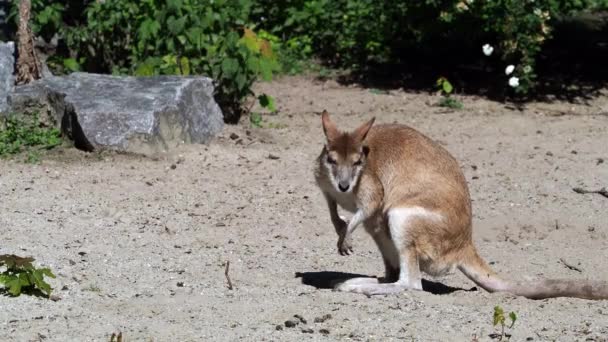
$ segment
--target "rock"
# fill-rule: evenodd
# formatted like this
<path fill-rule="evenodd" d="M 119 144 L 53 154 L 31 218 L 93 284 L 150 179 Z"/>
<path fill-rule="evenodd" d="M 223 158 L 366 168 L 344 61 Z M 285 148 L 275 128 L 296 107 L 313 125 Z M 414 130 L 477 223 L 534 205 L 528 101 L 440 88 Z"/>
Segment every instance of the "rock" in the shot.
<path fill-rule="evenodd" d="M 292 328 L 296 326 L 297 324 L 297 323 L 291 320 L 288 320 L 284 322 L 285 327 Z"/>
<path fill-rule="evenodd" d="M 8 109 L 8 98 L 14 87 L 14 69 L 15 61 L 14 56 L 15 46 L 13 42 L 0 42 L 0 113 L 5 113 Z"/>
<path fill-rule="evenodd" d="M 27 112 L 27 108 L 34 106 L 46 107 L 55 124 L 75 143 L 76 147 L 87 151 L 98 150 L 111 150 L 150 154 L 167 151 L 181 143 L 206 143 L 223 128 L 223 117 L 220 109 L 213 97 L 214 90 L 211 79 L 204 77 L 190 77 L 168 76 L 140 77 L 116 76 L 82 73 L 74 73 L 67 76 L 54 76 L 35 81 L 27 85 L 16 87 L 9 100 L 11 107 L 18 112 Z"/>

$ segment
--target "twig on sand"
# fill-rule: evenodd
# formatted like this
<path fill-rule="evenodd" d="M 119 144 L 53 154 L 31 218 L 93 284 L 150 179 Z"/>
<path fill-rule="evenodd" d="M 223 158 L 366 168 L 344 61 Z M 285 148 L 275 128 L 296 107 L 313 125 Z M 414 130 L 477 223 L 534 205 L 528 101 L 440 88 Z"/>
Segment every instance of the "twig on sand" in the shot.
<path fill-rule="evenodd" d="M 560 262 L 564 264 L 567 268 L 578 272 L 581 273 L 583 272 L 582 269 L 579 268 L 567 262 L 562 258 L 560 258 Z"/>
<path fill-rule="evenodd" d="M 230 278 L 229 273 L 229 271 L 230 261 L 226 261 L 225 269 L 225 273 L 224 273 L 228 284 L 228 288 L 229 290 L 233 290 L 233 285 Z"/>
<path fill-rule="evenodd" d="M 605 187 L 602 188 L 598 190 L 590 190 L 579 188 L 573 188 L 573 191 L 580 194 L 587 194 L 592 193 L 599 194 L 607 198 L 608 198 L 608 189 Z"/>

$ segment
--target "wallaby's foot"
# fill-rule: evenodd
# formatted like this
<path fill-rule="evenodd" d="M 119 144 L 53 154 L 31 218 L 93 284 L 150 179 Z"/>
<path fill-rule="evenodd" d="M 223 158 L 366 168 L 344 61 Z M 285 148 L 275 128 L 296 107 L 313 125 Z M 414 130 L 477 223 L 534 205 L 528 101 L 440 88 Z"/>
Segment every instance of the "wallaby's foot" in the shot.
<path fill-rule="evenodd" d="M 373 277 L 358 277 L 354 278 L 346 279 L 347 280 L 342 279 L 335 281 L 332 285 L 336 291 L 342 291 L 340 288 L 343 286 L 355 285 L 368 284 L 377 284 L 381 281 L 377 278 Z"/>
<path fill-rule="evenodd" d="M 337 244 L 339 254 L 344 256 L 345 255 L 349 255 L 353 253 L 352 244 L 352 240 L 350 236 L 351 235 L 347 236 L 340 236 L 340 237 Z"/>
<path fill-rule="evenodd" d="M 399 282 L 382 284 L 383 283 L 353 283 L 343 282 L 345 283 L 338 284 L 335 288 L 335 290 L 345 292 L 350 292 L 363 294 L 367 296 L 396 294 L 403 292 L 407 290 L 414 290 L 408 284 Z"/>

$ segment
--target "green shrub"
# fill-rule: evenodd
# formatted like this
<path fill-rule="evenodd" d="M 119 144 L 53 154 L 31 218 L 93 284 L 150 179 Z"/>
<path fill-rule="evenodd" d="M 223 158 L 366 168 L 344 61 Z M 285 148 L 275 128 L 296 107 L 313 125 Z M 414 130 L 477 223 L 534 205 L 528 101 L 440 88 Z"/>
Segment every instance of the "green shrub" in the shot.
<path fill-rule="evenodd" d="M 456 58 L 478 59 L 482 56 L 482 46 L 486 44 L 493 47 L 493 53 L 486 61 L 503 75 L 492 78 L 506 86 L 511 84 L 517 93 L 526 93 L 536 85 L 535 63 L 544 43 L 551 35 L 556 19 L 577 11 L 608 8 L 608 0 L 499 0 L 487 1 L 471 0 L 381 1 L 367 0 L 296 0 L 277 2 L 264 0 L 255 2 L 267 9 L 269 20 L 260 23 L 261 27 L 284 40 L 304 41 L 311 45 L 316 54 L 335 64 L 357 70 L 362 70 L 377 63 L 398 63 L 413 56 L 421 60 L 428 58 L 443 59 L 445 65 L 466 61 L 451 61 Z M 509 65 L 514 65 L 514 71 L 506 76 L 502 71 Z M 264 13 L 264 9 L 258 9 L 256 13 Z"/>
<path fill-rule="evenodd" d="M 260 76 L 268 80 L 273 72 L 297 73 L 303 70 L 303 62 L 317 56 L 331 65 L 364 72 L 369 71 L 370 66 L 400 64 L 414 60 L 426 62 L 432 60 L 446 73 L 459 64 L 483 61 L 497 72 L 486 81 L 499 84 L 523 95 L 537 84 L 536 62 L 545 42 L 551 37 L 553 28 L 560 19 L 578 11 L 608 9 L 608 0 L 435 0 L 415 1 L 395 0 L 141 0 L 134 1 L 112 0 L 97 1 L 89 0 L 33 0 L 33 31 L 48 40 L 56 34 L 59 38 L 58 56 L 51 59 L 54 68 L 66 71 L 79 70 L 143 75 L 162 74 L 204 74 L 217 81 L 217 97 L 229 122 L 240 116 L 243 99 L 249 94 L 252 82 Z M 482 52 L 482 47 L 487 45 L 492 51 L 486 57 Z M 507 75 L 503 72 L 508 65 L 513 65 L 513 71 Z"/>

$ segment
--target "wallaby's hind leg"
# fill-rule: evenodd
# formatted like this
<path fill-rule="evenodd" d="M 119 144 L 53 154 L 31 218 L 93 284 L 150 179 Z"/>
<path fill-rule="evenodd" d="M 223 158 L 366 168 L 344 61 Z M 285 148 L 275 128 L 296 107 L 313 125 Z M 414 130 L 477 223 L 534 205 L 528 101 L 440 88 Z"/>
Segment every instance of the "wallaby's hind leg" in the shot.
<path fill-rule="evenodd" d="M 376 232 L 371 232 L 371 234 L 378 247 L 378 248 L 382 255 L 385 268 L 384 278 L 380 282 L 387 283 L 397 282 L 399 275 L 399 255 L 392 240 L 391 239 L 388 231 L 388 227 L 382 227 Z"/>
<path fill-rule="evenodd" d="M 399 266 L 399 275 L 397 281 L 391 283 L 365 284 L 351 284 L 343 283 L 338 285 L 336 289 L 342 291 L 349 292 L 362 293 L 368 295 L 380 295 L 398 293 L 408 289 L 422 290 L 422 281 L 418 257 L 413 242 L 409 242 L 408 231 L 412 224 L 416 224 L 416 222 L 421 213 L 418 209 L 403 208 L 400 208 L 389 211 L 388 218 L 389 229 L 391 236 L 390 240 L 398 254 Z"/>

